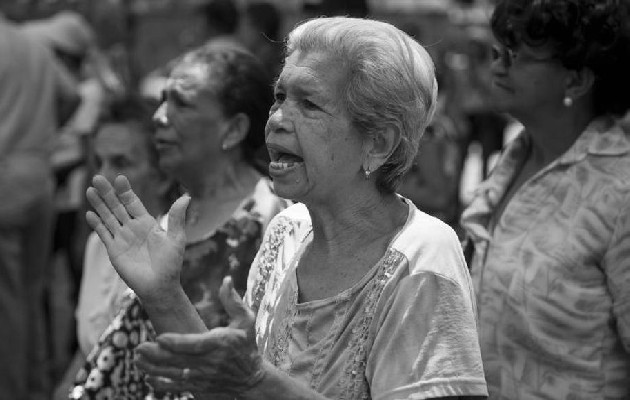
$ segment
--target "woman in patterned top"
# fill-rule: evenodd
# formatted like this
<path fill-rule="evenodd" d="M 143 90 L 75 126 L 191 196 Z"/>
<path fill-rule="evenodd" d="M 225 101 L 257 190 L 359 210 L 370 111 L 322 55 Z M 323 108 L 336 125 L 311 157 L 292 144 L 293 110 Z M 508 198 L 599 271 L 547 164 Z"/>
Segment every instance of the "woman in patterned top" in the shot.
<path fill-rule="evenodd" d="M 188 390 L 199 399 L 222 395 L 247 399 L 423 399 L 486 396 L 486 390 L 476 332 L 472 286 L 457 237 L 446 224 L 419 211 L 411 202 L 394 193 L 414 158 L 420 138 L 435 110 L 437 88 L 432 61 L 424 48 L 403 32 L 388 23 L 352 18 L 321 18 L 302 23 L 288 36 L 286 61 L 275 87 L 275 98 L 266 127 L 266 142 L 271 159 L 269 169 L 278 195 L 301 202 L 280 213 L 270 224 L 251 269 L 244 301 L 239 297 L 230 278 L 224 280 L 219 296 L 231 319 L 228 327 L 208 330 L 184 294 L 178 279 L 184 238 L 184 215 L 189 198 L 178 199 L 171 209 L 169 229 L 164 232 L 146 212 L 123 177 L 115 181 L 113 187 L 97 181 L 87 194 L 96 211 L 87 215 L 88 221 L 105 243 L 115 266 L 142 300 L 157 331 L 161 333 L 156 342 L 138 346 L 137 365 L 152 376 L 148 380 L 155 389 L 173 391 Z"/>
<path fill-rule="evenodd" d="M 154 137 L 160 168 L 183 187 L 189 200 L 188 212 L 182 226 L 186 239 L 180 251 L 183 265 L 176 277 L 182 289 L 207 330 L 228 325 L 227 315 L 218 298 L 219 288 L 225 276 L 231 276 L 237 293 L 244 294 L 249 269 L 260 245 L 265 228 L 274 215 L 286 206 L 286 202 L 275 195 L 265 171 L 260 169 L 259 150 L 264 146 L 264 127 L 272 95 L 262 64 L 244 48 L 229 44 L 212 42 L 182 57 L 173 70 L 164 90 L 163 99 L 153 118 L 157 127 Z M 143 311 L 153 314 L 152 303 L 132 294 L 89 356 L 84 368 L 79 372 L 72 398 L 143 398 L 151 391 L 144 383 L 144 376 L 133 367 L 133 348 L 154 334 Z M 96 176 L 93 183 L 98 187 L 115 179 Z M 169 215 L 161 219 L 161 225 L 167 230 Z"/>
<path fill-rule="evenodd" d="M 492 18 L 492 28 L 498 42 L 492 67 L 495 103 L 522 123 L 525 129 L 508 147 L 489 179 L 478 189 L 473 202 L 463 215 L 462 222 L 475 246 L 471 270 L 478 298 L 480 342 L 491 399 L 629 399 L 630 392 L 630 137 L 617 120 L 630 107 L 630 7 L 628 1 L 575 0 L 506 0 L 498 3 Z"/>

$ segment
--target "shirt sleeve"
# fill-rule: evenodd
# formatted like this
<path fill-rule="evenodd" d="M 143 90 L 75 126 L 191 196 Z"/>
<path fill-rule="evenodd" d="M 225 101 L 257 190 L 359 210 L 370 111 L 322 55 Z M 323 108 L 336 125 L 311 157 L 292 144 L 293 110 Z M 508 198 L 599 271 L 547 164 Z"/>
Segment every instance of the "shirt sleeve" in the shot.
<path fill-rule="evenodd" d="M 487 396 L 476 327 L 474 312 L 466 298 L 471 295 L 454 280 L 434 272 L 423 271 L 401 279 L 385 311 L 367 364 L 366 373 L 373 400 L 414 400 L 453 396 Z"/>
<path fill-rule="evenodd" d="M 602 266 L 605 272 L 607 279 L 607 284 L 612 298 L 613 306 L 613 312 L 616 319 L 618 333 L 626 351 L 630 354 L 630 242 L 630 194 L 626 194 L 622 202 L 623 206 L 620 209 L 615 221 L 613 235 L 608 249 L 605 253 Z"/>

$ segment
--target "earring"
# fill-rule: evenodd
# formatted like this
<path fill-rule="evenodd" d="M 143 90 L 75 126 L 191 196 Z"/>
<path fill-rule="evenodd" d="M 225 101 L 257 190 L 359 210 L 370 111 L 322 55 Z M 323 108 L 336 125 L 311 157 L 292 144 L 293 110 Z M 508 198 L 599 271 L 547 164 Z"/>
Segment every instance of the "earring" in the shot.
<path fill-rule="evenodd" d="M 223 143 L 221 147 L 223 151 L 227 150 L 228 148 L 227 144 Z"/>
<path fill-rule="evenodd" d="M 567 96 L 565 96 L 563 100 L 563 105 L 568 108 L 569 107 L 571 107 L 573 103 L 573 99 L 571 97 Z"/>
<path fill-rule="evenodd" d="M 365 179 L 369 179 L 369 176 L 371 172 L 368 166 L 364 171 L 365 177 Z"/>

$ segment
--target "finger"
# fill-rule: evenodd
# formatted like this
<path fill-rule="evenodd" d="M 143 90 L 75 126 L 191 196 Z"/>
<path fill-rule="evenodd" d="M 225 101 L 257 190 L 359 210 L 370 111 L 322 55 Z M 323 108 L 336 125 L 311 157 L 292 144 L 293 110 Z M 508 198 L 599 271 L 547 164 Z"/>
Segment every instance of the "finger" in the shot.
<path fill-rule="evenodd" d="M 163 348 L 173 353 L 188 355 L 197 355 L 205 353 L 209 353 L 221 347 L 219 341 L 222 337 L 221 333 L 217 330 L 213 330 L 198 334 L 187 334 L 167 333 L 159 335 L 156 339 L 156 342 Z"/>
<path fill-rule="evenodd" d="M 97 190 L 99 194 L 107 206 L 121 224 L 127 223 L 131 218 L 128 212 L 118 198 L 114 189 L 107 179 L 100 175 L 95 175 L 92 181 L 93 185 Z"/>
<path fill-rule="evenodd" d="M 255 319 L 254 314 L 244 302 L 234 288 L 232 277 L 228 275 L 224 279 L 219 291 L 219 297 L 222 304 L 230 318 L 230 322 L 228 326 L 231 328 L 244 329 L 251 329 L 255 323 Z"/>
<path fill-rule="evenodd" d="M 154 391 L 157 396 L 163 395 L 167 392 L 172 393 L 176 393 L 188 391 L 184 382 L 177 381 L 167 377 L 149 375 L 145 377 L 145 381 Z"/>
<path fill-rule="evenodd" d="M 185 242 L 185 235 L 184 231 L 186 211 L 191 199 L 189 195 L 183 195 L 177 199 L 171 207 L 168 213 L 168 224 L 167 235 L 172 239 L 178 242 Z"/>
<path fill-rule="evenodd" d="M 203 378 L 205 374 L 195 368 L 188 368 L 187 376 L 184 376 L 184 369 L 188 367 L 183 366 L 165 365 L 157 364 L 148 362 L 144 359 L 140 358 L 133 361 L 140 370 L 149 375 L 158 376 L 162 376 L 176 381 L 177 380 Z"/>
<path fill-rule="evenodd" d="M 163 367 L 168 366 L 181 369 L 188 366 L 189 362 L 186 358 L 186 354 L 179 354 L 159 345 L 157 342 L 146 342 L 136 346 L 135 351 L 136 355 L 135 360 L 136 364 L 159 366 Z"/>
<path fill-rule="evenodd" d="M 134 218 L 138 218 L 148 214 L 148 212 L 139 198 L 132 189 L 128 179 L 122 175 L 118 175 L 114 181 L 114 189 L 119 200 L 130 216 Z"/>
<path fill-rule="evenodd" d="M 121 227 L 119 220 L 114 216 L 104 201 L 101 197 L 97 189 L 93 187 L 89 187 L 86 191 L 86 196 L 89 202 L 98 216 L 101 222 L 106 228 L 112 236 L 116 236 L 116 234 Z"/>
<path fill-rule="evenodd" d="M 97 234 L 106 247 L 107 249 L 114 239 L 112 235 L 102 222 L 99 216 L 95 213 L 91 211 L 86 211 L 86 219 L 88 224 Z"/>

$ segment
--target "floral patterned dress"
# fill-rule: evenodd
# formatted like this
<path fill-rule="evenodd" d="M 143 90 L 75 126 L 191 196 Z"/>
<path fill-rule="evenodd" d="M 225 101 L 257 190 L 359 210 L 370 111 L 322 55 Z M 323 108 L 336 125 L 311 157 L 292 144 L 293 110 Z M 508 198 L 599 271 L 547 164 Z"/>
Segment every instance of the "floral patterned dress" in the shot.
<path fill-rule="evenodd" d="M 227 315 L 218 298 L 219 287 L 227 274 L 232 276 L 236 290 L 241 294 L 245 292 L 249 268 L 260 246 L 265 226 L 274 215 L 285 207 L 285 202 L 273 194 L 268 179 L 261 179 L 253 194 L 243 201 L 227 223 L 201 240 L 186 245 L 182 273 L 184 290 L 195 306 L 208 328 L 228 325 Z M 84 365 L 77 374 L 74 387 L 70 393 L 69 399 L 183 399 L 192 398 L 190 394 L 155 394 L 144 382 L 144 374 L 137 369 L 133 362 L 136 345 L 155 338 L 155 332 L 137 297 L 130 289 L 127 295 L 122 308 L 88 356 Z M 164 227 L 167 218 L 161 219 Z"/>

